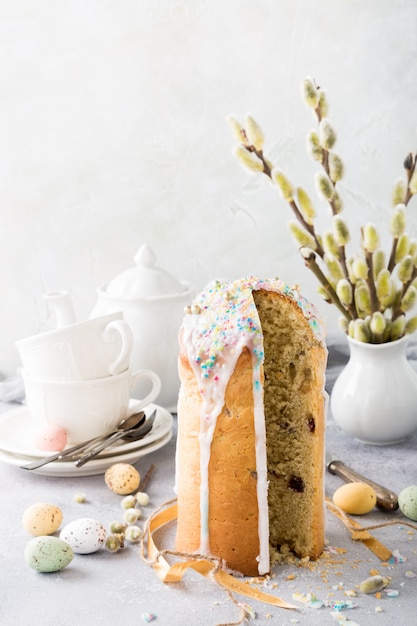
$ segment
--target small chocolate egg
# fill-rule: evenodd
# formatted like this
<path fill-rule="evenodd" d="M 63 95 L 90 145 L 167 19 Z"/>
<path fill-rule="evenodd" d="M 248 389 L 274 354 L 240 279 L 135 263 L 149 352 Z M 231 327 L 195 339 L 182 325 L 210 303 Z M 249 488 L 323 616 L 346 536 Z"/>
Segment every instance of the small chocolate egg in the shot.
<path fill-rule="evenodd" d="M 24 553 L 24 557 L 27 564 L 33 569 L 39 572 L 52 572 L 59 571 L 66 567 L 73 559 L 74 552 L 70 545 L 57 537 L 49 536 L 40 536 L 32 538 L 26 546 Z"/>
<path fill-rule="evenodd" d="M 51 535 L 58 529 L 62 522 L 63 518 L 63 514 L 60 508 L 54 504 L 46 503 L 35 503 L 26 509 L 23 515 L 22 520 L 23 527 L 26 531 L 34 536 Z"/>
<path fill-rule="evenodd" d="M 401 511 L 405 516 L 414 521 L 417 521 L 417 485 L 413 485 L 405 488 L 399 493 L 398 500 L 399 507 Z"/>
<path fill-rule="evenodd" d="M 123 463 L 116 463 L 107 469 L 104 476 L 106 484 L 110 490 L 120 495 L 127 495 L 132 493 L 138 489 L 140 482 L 140 475 L 136 468 L 129 464 Z"/>
<path fill-rule="evenodd" d="M 374 489 L 368 484 L 361 482 L 352 482 L 343 485 L 334 492 L 333 499 L 334 504 L 348 514 L 359 515 L 368 513 L 375 507 L 376 501 L 376 494 Z"/>
<path fill-rule="evenodd" d="M 98 551 L 104 545 L 106 538 L 106 531 L 103 525 L 95 519 L 91 518 L 79 518 L 66 525 L 61 531 L 59 535 L 60 539 L 68 543 L 76 554 L 88 554 Z"/>

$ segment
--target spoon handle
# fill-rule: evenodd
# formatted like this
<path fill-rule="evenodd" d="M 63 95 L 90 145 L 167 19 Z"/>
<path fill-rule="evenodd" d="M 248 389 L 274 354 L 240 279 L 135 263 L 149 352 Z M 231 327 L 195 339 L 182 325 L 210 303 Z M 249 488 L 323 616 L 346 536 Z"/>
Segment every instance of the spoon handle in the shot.
<path fill-rule="evenodd" d="M 135 434 L 134 441 L 138 440 L 144 437 L 152 428 L 155 415 L 155 411 L 141 426 L 137 427 L 137 426 L 129 430 L 122 430 L 114 433 L 92 449 L 90 450 L 75 462 L 75 467 L 80 467 L 99 454 L 103 450 L 128 434 L 133 433 Z"/>
<path fill-rule="evenodd" d="M 93 448 L 76 461 L 75 464 L 76 467 L 80 467 L 82 466 L 97 455 L 104 449 L 123 437 L 124 437 L 127 431 L 120 431 L 115 433 Z"/>

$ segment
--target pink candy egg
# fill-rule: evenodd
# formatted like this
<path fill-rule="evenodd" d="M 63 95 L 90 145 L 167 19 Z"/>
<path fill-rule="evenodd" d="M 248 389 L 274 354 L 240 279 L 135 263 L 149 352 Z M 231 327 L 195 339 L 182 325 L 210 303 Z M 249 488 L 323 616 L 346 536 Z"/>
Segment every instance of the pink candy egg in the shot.
<path fill-rule="evenodd" d="M 65 448 L 67 441 L 67 434 L 64 428 L 57 425 L 49 425 L 37 433 L 34 443 L 39 450 L 50 451 L 60 451 Z"/>

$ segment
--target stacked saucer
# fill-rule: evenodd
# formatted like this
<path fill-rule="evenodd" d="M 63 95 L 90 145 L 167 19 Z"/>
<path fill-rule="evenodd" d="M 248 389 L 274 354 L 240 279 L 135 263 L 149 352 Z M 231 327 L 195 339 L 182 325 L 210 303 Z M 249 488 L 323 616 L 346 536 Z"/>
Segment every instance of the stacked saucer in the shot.
<path fill-rule="evenodd" d="M 109 466 L 117 462 L 134 463 L 144 456 L 161 448 L 172 439 L 173 416 L 166 409 L 154 404 L 149 404 L 145 410 L 147 416 L 156 410 L 155 420 L 151 431 L 140 440 L 128 442 L 122 439 L 105 449 L 96 457 L 81 467 L 77 468 L 73 459 L 55 461 L 31 471 L 40 474 L 58 477 L 95 475 L 104 473 Z M 50 454 L 38 449 L 34 446 L 35 425 L 29 410 L 25 405 L 0 414 L 0 461 L 9 464 L 20 467 Z"/>

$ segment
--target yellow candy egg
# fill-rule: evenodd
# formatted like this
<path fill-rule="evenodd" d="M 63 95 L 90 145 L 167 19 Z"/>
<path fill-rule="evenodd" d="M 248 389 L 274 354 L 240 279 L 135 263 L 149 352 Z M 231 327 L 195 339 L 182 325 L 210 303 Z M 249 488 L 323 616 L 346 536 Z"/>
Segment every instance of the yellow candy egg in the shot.
<path fill-rule="evenodd" d="M 29 533 L 34 536 L 43 536 L 53 534 L 59 527 L 63 519 L 63 515 L 61 509 L 55 505 L 48 503 L 35 503 L 25 510 L 22 520 L 23 528 Z"/>
<path fill-rule="evenodd" d="M 359 515 L 368 513 L 375 507 L 376 501 L 376 494 L 374 489 L 368 484 L 361 482 L 354 482 L 350 483 L 347 483 L 336 490 L 333 496 L 333 503 L 348 514 Z"/>

